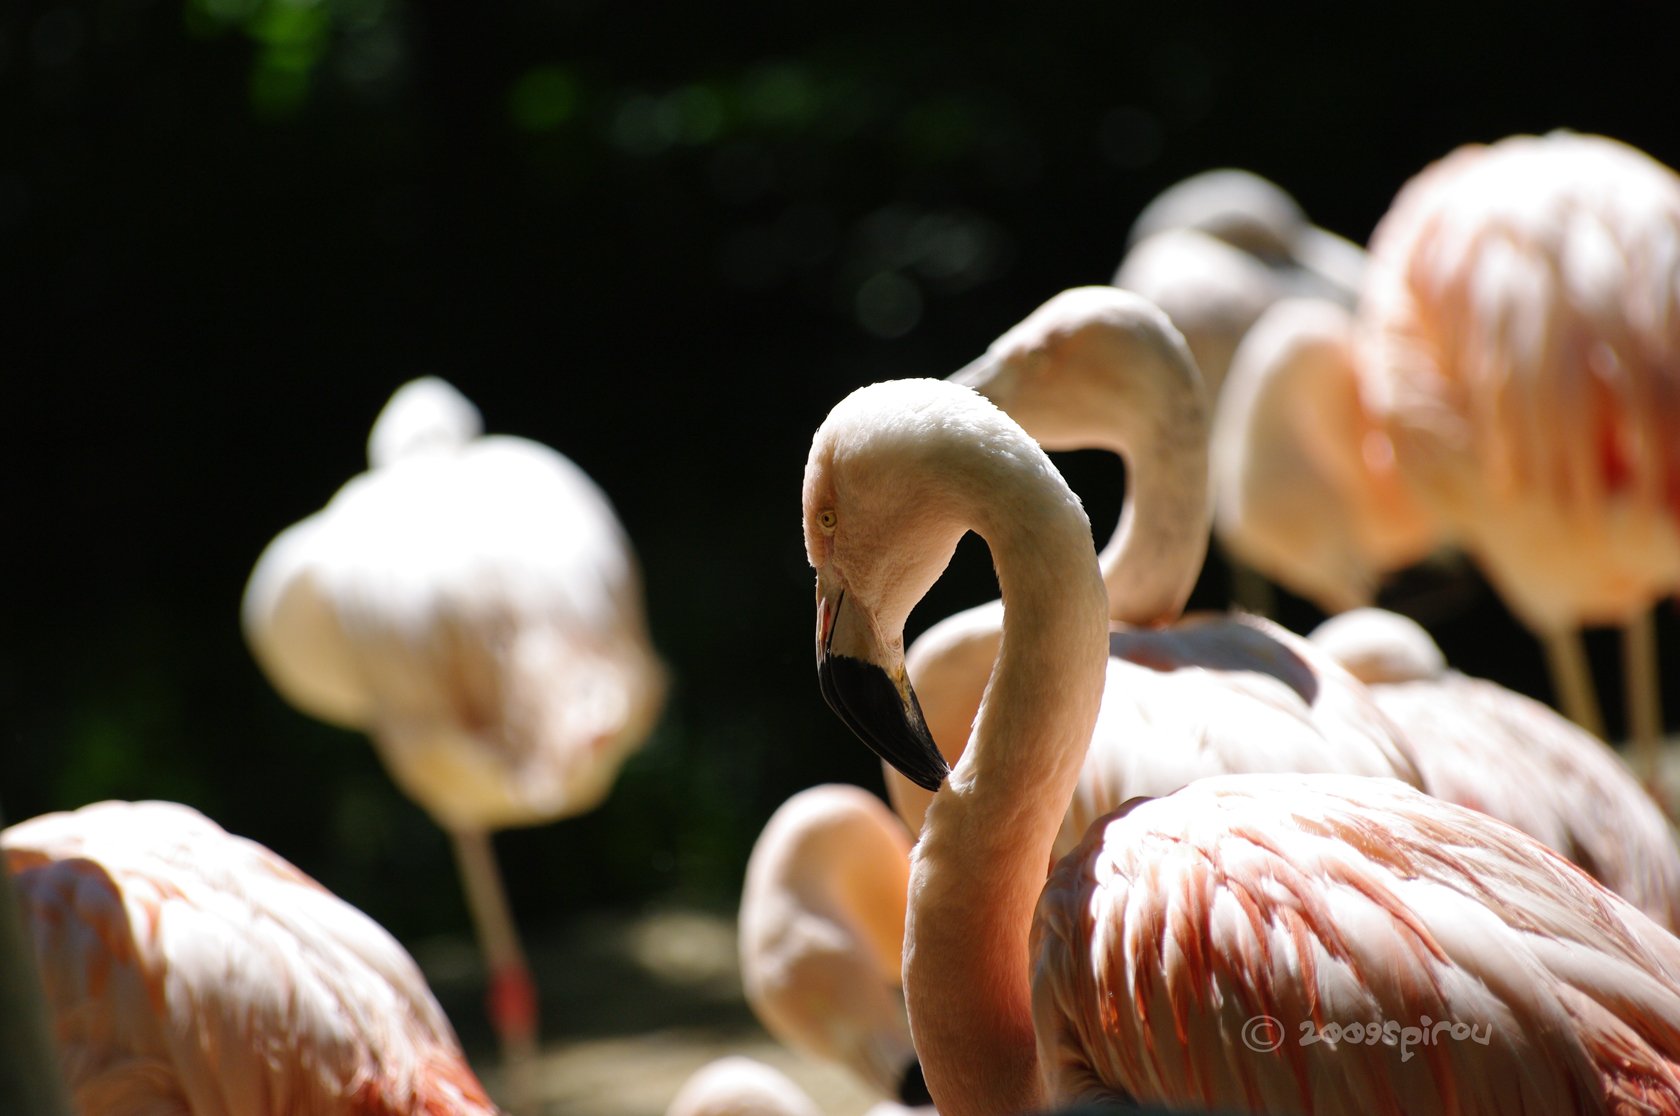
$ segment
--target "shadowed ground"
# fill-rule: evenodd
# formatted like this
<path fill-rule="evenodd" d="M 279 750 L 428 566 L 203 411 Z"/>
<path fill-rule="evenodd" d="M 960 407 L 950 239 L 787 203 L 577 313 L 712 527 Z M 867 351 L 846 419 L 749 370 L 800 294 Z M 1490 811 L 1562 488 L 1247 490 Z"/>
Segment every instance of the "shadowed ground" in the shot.
<path fill-rule="evenodd" d="M 742 999 L 733 917 L 692 911 L 663 910 L 633 917 L 590 913 L 556 934 L 530 936 L 531 962 L 543 996 L 543 1050 L 537 1075 L 544 1116 L 658 1116 L 688 1076 L 710 1059 L 730 1054 L 748 1055 L 780 1069 L 806 1090 L 829 1116 L 859 1116 L 874 1100 L 841 1070 L 822 1066 L 780 1046 L 763 1031 Z M 412 949 L 491 1092 L 497 1094 L 499 1082 L 495 1043 L 482 1009 L 480 958 L 470 939 L 462 938 L 415 943 Z"/>

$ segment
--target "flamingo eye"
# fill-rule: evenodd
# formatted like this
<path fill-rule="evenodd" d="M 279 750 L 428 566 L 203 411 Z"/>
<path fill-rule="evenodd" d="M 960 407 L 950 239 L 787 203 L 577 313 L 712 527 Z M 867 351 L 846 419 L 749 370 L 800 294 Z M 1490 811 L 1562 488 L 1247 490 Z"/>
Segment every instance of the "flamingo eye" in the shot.
<path fill-rule="evenodd" d="M 835 512 L 831 509 L 825 509 L 818 513 L 817 520 L 820 527 L 825 533 L 832 533 L 835 529 L 837 522 L 837 517 Z"/>

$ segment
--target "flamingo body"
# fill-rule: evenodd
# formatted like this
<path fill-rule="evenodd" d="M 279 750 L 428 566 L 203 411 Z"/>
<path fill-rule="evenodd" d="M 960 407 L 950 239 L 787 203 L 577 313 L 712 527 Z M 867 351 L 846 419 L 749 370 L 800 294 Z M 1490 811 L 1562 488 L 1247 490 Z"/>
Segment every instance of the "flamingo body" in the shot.
<path fill-rule="evenodd" d="M 1629 621 L 1680 586 L 1680 249 L 1680 176 L 1643 153 L 1605 137 L 1556 132 L 1459 148 L 1405 184 L 1372 235 L 1370 281 L 1360 308 L 1367 335 L 1361 394 L 1392 440 L 1397 462 L 1412 488 L 1477 558 L 1512 609 L 1531 627 L 1544 632 Z"/>
<path fill-rule="evenodd" d="M 1046 884 L 1034 929 L 1034 1015 L 1041 1063 L 1056 1097 L 1118 1094 L 1261 1111 L 1543 1113 L 1680 1112 L 1680 943 L 1557 855 L 1513 828 L 1388 780 L 1333 776 L 1253 775 L 1204 779 L 1166 798 L 1142 801 L 1096 827 Z M 1340 1042 L 1308 1041 L 1335 1025 Z"/>
<path fill-rule="evenodd" d="M 51 1005 L 61 1061 L 79 1113 L 265 1116 L 302 1112 L 348 1116 L 488 1116 L 496 1111 L 466 1062 L 447 1021 L 409 955 L 379 926 L 266 848 L 228 833 L 188 807 L 162 802 L 107 802 L 21 822 L 0 833 L 0 845 L 18 885 Z"/>
<path fill-rule="evenodd" d="M 1449 669 L 1438 647 L 1414 621 L 1384 610 L 1362 609 L 1333 617 L 1309 637 L 1366 683 L 1376 704 L 1407 732 L 1423 789 L 1433 796 L 1484 812 L 1519 828 L 1559 852 L 1671 931 L 1680 926 L 1680 847 L 1664 814 L 1610 747 L 1543 704 L 1489 681 Z"/>
<path fill-rule="evenodd" d="M 1428 557 L 1441 529 L 1408 488 L 1394 462 L 1391 446 L 1361 402 L 1357 361 L 1357 323 L 1348 309 L 1328 300 L 1292 298 L 1278 301 L 1262 314 L 1235 350 L 1223 392 L 1215 403 L 1210 450 L 1214 529 L 1225 550 L 1238 560 L 1332 614 L 1370 604 L 1387 574 Z"/>
<path fill-rule="evenodd" d="M 405 414 L 412 402 L 436 412 L 439 381 L 419 381 L 425 392 L 394 396 L 371 439 L 377 451 L 396 455 L 345 486 L 322 511 L 283 532 L 264 552 L 252 574 L 244 602 L 244 627 L 253 652 L 282 695 L 313 716 L 370 733 L 392 777 L 445 828 L 460 832 L 534 824 L 590 809 L 606 794 L 625 755 L 642 742 L 663 697 L 663 675 L 647 639 L 635 561 L 610 506 L 597 487 L 569 460 L 539 444 L 508 436 L 459 440 L 460 419 L 427 427 Z"/>
<path fill-rule="evenodd" d="M 828 783 L 800 791 L 776 810 L 756 841 L 748 863 L 738 919 L 743 987 L 748 1003 L 769 1032 L 786 1045 L 816 1059 L 842 1065 L 884 1097 L 924 1101 L 899 980 L 911 841 L 902 823 L 876 797 L 857 787 Z"/>

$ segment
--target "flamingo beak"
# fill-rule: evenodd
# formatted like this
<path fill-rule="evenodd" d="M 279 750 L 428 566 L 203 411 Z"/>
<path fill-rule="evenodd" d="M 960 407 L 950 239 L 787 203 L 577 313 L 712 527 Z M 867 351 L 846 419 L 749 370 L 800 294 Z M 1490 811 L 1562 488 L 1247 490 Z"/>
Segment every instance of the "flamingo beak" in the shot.
<path fill-rule="evenodd" d="M 936 791 L 950 770 L 932 738 L 905 670 L 901 646 L 890 646 L 881 640 L 864 609 L 848 599 L 843 586 L 832 585 L 819 573 L 816 652 L 820 690 L 832 710 L 875 754 L 925 790 Z"/>
<path fill-rule="evenodd" d="M 989 348 L 986 352 L 947 377 L 949 381 L 969 387 L 1002 406 L 1000 400 L 1012 395 L 1015 382 L 1012 365 Z"/>

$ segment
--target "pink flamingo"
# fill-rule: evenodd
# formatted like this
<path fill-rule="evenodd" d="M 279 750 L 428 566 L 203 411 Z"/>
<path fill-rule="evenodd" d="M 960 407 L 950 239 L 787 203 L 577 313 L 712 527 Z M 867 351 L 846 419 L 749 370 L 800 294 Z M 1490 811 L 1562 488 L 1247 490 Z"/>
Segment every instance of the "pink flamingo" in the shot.
<path fill-rule="evenodd" d="M 825 700 L 879 754 L 935 794 L 913 854 L 904 971 L 912 1032 L 935 1104 L 944 1116 L 1031 1111 L 1048 1103 L 1125 1098 L 1266 1112 L 1330 1111 L 1503 1113 L 1680 1112 L 1680 941 L 1538 841 L 1486 815 L 1429 797 L 1392 779 L 1330 775 L 1244 775 L 1204 778 L 1167 797 L 1135 800 L 1096 824 L 1045 881 L 1045 870 L 1103 703 L 1109 632 L 1106 595 L 1084 513 L 1039 446 L 997 409 L 959 384 L 900 380 L 860 389 L 835 407 L 815 434 L 802 485 L 805 546 L 817 580 L 817 661 Z M 903 665 L 902 623 L 972 529 L 992 551 L 1007 612 L 996 666 L 967 751 L 949 771 L 923 724 Z"/>
<path fill-rule="evenodd" d="M 106 802 L 17 823 L 0 833 L 8 869 L 15 880 L 48 994 L 62 1067 L 80 1114 L 199 1113 L 258 1116 L 308 1112 L 325 1116 L 490 1116 L 497 1111 L 465 1060 L 447 1020 L 408 953 L 377 924 L 263 846 L 229 834 L 189 807 L 163 802 Z"/>

